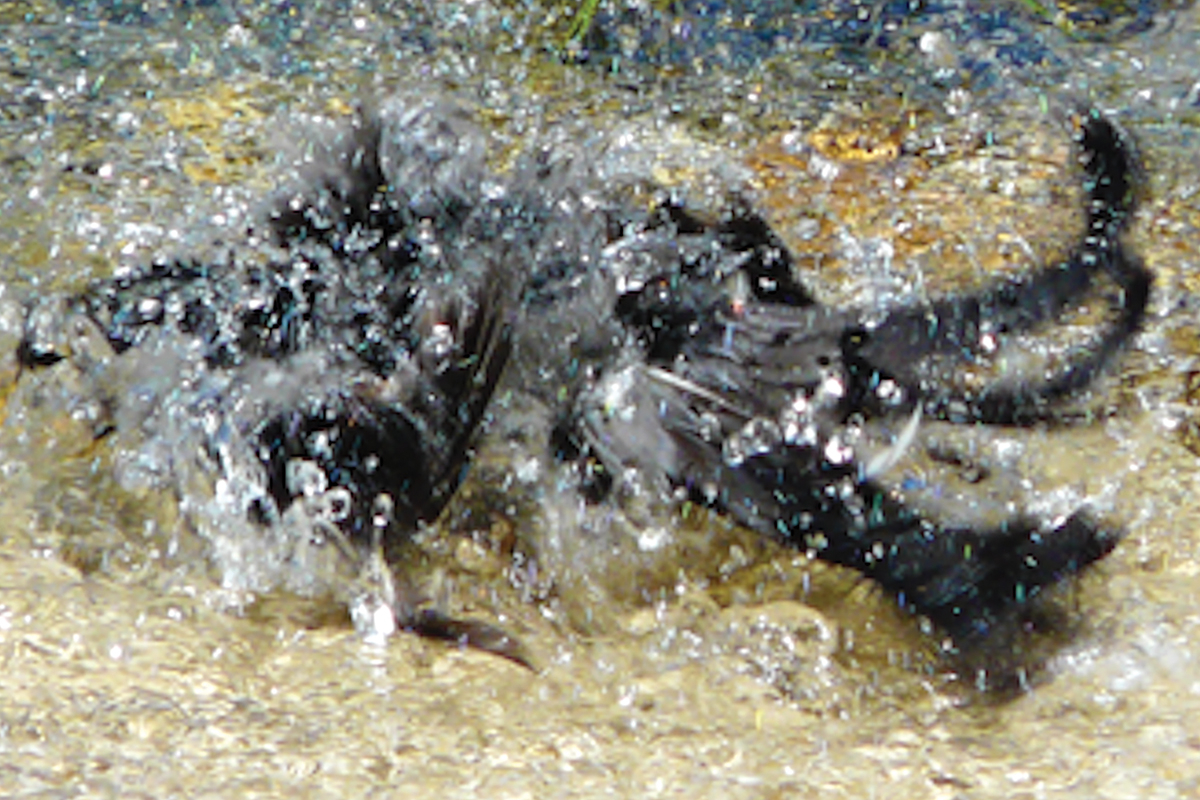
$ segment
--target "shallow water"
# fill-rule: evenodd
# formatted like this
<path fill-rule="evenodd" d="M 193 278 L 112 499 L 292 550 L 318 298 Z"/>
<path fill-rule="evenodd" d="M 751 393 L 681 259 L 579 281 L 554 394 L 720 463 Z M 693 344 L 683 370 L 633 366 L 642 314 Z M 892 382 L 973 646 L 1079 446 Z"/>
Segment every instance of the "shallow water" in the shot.
<path fill-rule="evenodd" d="M 485 436 L 473 473 L 409 567 L 449 611 L 498 622 L 521 637 L 539 664 L 536 674 L 497 657 L 400 634 L 382 645 L 362 640 L 335 599 L 278 592 L 250 598 L 223 585 L 168 492 L 119 483 L 111 472 L 128 441 L 95 438 L 67 374 L 19 375 L 14 358 L 0 359 L 6 415 L 0 433 L 0 664 L 0 785 L 9 796 L 430 796 L 773 796 L 814 791 L 851 796 L 1184 798 L 1200 792 L 1200 616 L 1195 611 L 1199 565 L 1196 362 L 1200 135 L 1194 54 L 1200 41 L 1200 12 L 1189 5 L 1127 4 L 1144 11 L 1092 26 L 1083 16 L 1035 19 L 1023 4 L 937 9 L 905 17 L 890 4 L 763 4 L 757 16 L 738 3 L 603 5 L 583 45 L 563 46 L 570 19 L 562 8 L 532 4 L 13 3 L 0 10 L 0 203 L 0 350 L 11 354 L 19 337 L 19 301 L 205 242 L 238 227 L 287 164 L 284 143 L 310 114 L 343 117 L 357 100 L 423 86 L 463 103 L 492 136 L 490 158 L 499 168 L 536 141 L 596 143 L 613 180 L 635 192 L 675 191 L 695 207 L 718 206 L 732 185 L 750 195 L 797 254 L 803 277 L 826 303 L 890 303 L 980 283 L 981 276 L 1050 260 L 1068 244 L 1079 201 L 1064 115 L 1084 100 L 1114 114 L 1138 139 L 1146 165 L 1145 197 L 1128 241 L 1157 276 L 1151 319 L 1118 370 L 1082 400 L 1091 422 L 1026 431 L 941 433 L 974 441 L 999 476 L 982 508 L 1014 501 L 1051 514 L 1085 501 L 1128 535 L 1118 550 L 1058 598 L 1062 636 L 1042 646 L 1027 685 L 1003 696 L 975 691 L 973 674 L 939 659 L 936 642 L 869 585 L 698 512 L 651 515 L 660 527 L 627 530 L 563 501 L 526 514 L 530 493 L 503 442 Z M 923 475 L 953 496 L 955 475 Z"/>

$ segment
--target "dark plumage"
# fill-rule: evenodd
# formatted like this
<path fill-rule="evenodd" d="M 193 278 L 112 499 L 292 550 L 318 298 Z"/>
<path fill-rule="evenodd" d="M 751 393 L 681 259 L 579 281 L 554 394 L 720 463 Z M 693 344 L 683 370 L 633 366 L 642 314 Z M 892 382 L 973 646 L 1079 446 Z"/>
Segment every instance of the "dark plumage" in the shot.
<path fill-rule="evenodd" d="M 876 324 L 865 324 L 866 312 L 818 307 L 797 290 L 710 304 L 686 301 L 699 323 L 669 353 L 657 354 L 655 344 L 669 337 L 637 314 L 631 320 L 645 328 L 651 359 L 610 377 L 581 401 L 584 435 L 603 460 L 635 466 L 728 513 L 747 526 L 812 552 L 820 559 L 856 569 L 899 598 L 902 605 L 931 618 L 961 644 L 980 638 L 1047 587 L 1104 556 L 1117 544 L 1121 532 L 1097 526 L 1083 511 L 1054 522 L 1021 515 L 991 530 L 943 525 L 908 508 L 879 478 L 896 454 L 860 452 L 859 435 L 873 419 L 899 418 L 902 429 L 894 449 L 904 449 L 922 415 L 953 421 L 1012 425 L 1045 419 L 1054 402 L 1087 385 L 1142 323 L 1151 276 L 1125 252 L 1118 237 L 1131 210 L 1136 162 L 1128 139 L 1108 120 L 1093 113 L 1084 120 L 1079 136 L 1089 198 L 1086 235 L 1069 259 L 1019 280 L 1008 280 L 979 292 L 894 311 Z M 1003 374 L 975 389 L 956 386 L 955 373 L 967 364 L 981 365 L 1010 338 L 1056 319 L 1070 304 L 1094 291 L 1101 277 L 1114 283 L 1112 319 L 1084 346 L 1062 354 L 1061 365 Z M 624 306 L 647 305 L 646 300 L 622 298 Z"/>
<path fill-rule="evenodd" d="M 470 465 L 472 443 L 484 417 L 523 410 L 491 403 L 506 367 L 523 395 L 554 410 L 535 447 L 607 466 L 606 475 L 633 466 L 658 492 L 680 487 L 753 529 L 859 571 L 962 642 L 978 639 L 1049 585 L 1103 557 L 1120 538 L 1079 512 L 1054 523 L 1023 516 L 989 531 L 940 523 L 910 508 L 880 479 L 897 454 L 858 442 L 872 420 L 898 422 L 900 451 L 926 415 L 962 422 L 1021 424 L 1045 417 L 1056 401 L 1088 385 L 1142 322 L 1151 280 L 1118 240 L 1131 206 L 1135 158 L 1125 136 L 1102 116 L 1088 115 L 1079 135 L 1090 196 L 1086 236 L 1067 262 L 981 291 L 895 311 L 873 325 L 864 311 L 822 308 L 796 277 L 789 252 L 764 221 L 745 205 L 710 223 L 671 203 L 649 211 L 630 206 L 595 180 L 585 158 L 537 149 L 505 176 L 485 167 L 483 137 L 454 106 L 399 98 L 344 125 L 325 125 L 297 156 L 299 173 L 242 241 L 216 244 L 204 258 L 177 257 L 100 283 L 68 305 L 101 331 L 119 357 L 87 366 L 107 400 L 116 430 L 144 437 L 136 469 L 173 484 L 213 548 L 216 564 L 252 588 L 292 582 L 302 538 L 335 538 L 360 556 L 402 541 L 443 511 Z M 1096 291 L 1102 275 L 1119 290 L 1111 321 L 1087 345 L 1060 355 L 1061 366 L 1001 375 L 977 390 L 959 387 L 955 374 L 965 361 L 981 362 L 1010 336 L 1053 321 L 1077 298 Z M 511 641 L 487 625 L 453 621 L 392 599 L 401 621 L 427 634 L 466 641 L 516 657 Z M 20 354 L 30 368 L 61 358 L 45 336 L 46 322 L 31 323 Z M 274 555 L 246 568 L 252 538 Z M 590 498 L 609 503 L 602 480 L 591 485 Z"/>

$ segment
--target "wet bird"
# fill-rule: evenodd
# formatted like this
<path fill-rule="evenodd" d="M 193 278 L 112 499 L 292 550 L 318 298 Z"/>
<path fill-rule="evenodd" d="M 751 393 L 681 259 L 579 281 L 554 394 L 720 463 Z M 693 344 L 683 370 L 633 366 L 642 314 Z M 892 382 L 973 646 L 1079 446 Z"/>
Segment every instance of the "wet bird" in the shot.
<path fill-rule="evenodd" d="M 1141 325 L 1151 278 L 1119 240 L 1132 206 L 1136 157 L 1127 137 L 1105 117 L 1089 112 L 1078 129 L 1088 199 L 1086 232 L 1068 260 L 1022 278 L 886 315 L 821 306 L 797 277 L 788 249 L 750 205 L 738 201 L 721 220 L 705 219 L 670 201 L 646 210 L 605 186 L 582 153 L 535 147 L 507 174 L 485 165 L 485 138 L 459 108 L 435 99 L 399 97 L 343 123 L 320 124 L 293 159 L 300 167 L 242 241 L 217 242 L 201 257 L 179 256 L 103 280 L 64 307 L 103 334 L 114 355 L 88 367 L 111 409 L 112 430 L 141 436 L 126 471 L 136 480 L 173 486 L 228 583 L 251 591 L 280 584 L 306 590 L 305 544 L 326 540 L 380 572 L 378 557 L 442 514 L 470 466 L 473 443 L 484 420 L 523 412 L 493 399 L 505 375 L 534 404 L 548 409 L 533 445 L 566 461 L 600 464 L 577 489 L 592 502 L 616 502 L 605 483 L 632 471 L 651 490 L 670 498 L 680 490 L 760 533 L 858 571 L 964 644 L 984 637 L 1049 587 L 1107 554 L 1121 537 L 1080 511 L 1051 521 L 1027 514 L 986 530 L 941 522 L 906 503 L 883 479 L 928 417 L 968 423 L 1019 425 L 1043 419 L 1059 400 L 1087 387 Z M 1118 288 L 1111 319 L 1087 345 L 1062 353 L 1060 368 L 1002 375 L 981 388 L 964 390 L 954 378 L 965 362 L 1059 317 L 1075 299 L 1095 292 L 1102 276 Z M 488 624 L 457 621 L 406 601 L 385 575 L 386 602 L 401 625 L 523 659 L 513 641 Z M 62 358 L 48 340 L 46 315 L 35 308 L 20 353 L 31 369 Z M 863 432 L 878 420 L 898 430 L 891 447 L 872 447 Z"/>
<path fill-rule="evenodd" d="M 615 474 L 632 467 L 651 485 L 683 487 L 692 499 L 713 506 L 758 532 L 808 551 L 819 559 L 855 569 L 895 596 L 903 607 L 932 619 L 960 647 L 980 640 L 1027 608 L 1041 592 L 1111 552 L 1122 532 L 1097 524 L 1086 510 L 1047 520 L 1025 512 L 988 529 L 945 524 L 907 505 L 881 478 L 911 443 L 923 418 L 975 425 L 1028 425 L 1050 417 L 1057 402 L 1088 385 L 1141 326 L 1152 277 L 1119 241 L 1133 205 L 1137 158 L 1126 133 L 1098 113 L 1087 113 L 1077 131 L 1088 201 L 1085 234 L 1066 261 L 974 292 L 893 311 L 876 321 L 866 309 L 833 309 L 816 304 L 800 287 L 789 285 L 789 257 L 754 217 L 726 222 L 717 235 L 733 241 L 732 229 L 758 231 L 758 249 L 742 247 L 743 263 L 762 270 L 760 252 L 775 253 L 777 281 L 750 275 L 749 285 L 769 287 L 740 298 L 695 291 L 669 272 L 644 278 L 637 291 L 619 300 L 629 324 L 642 329 L 647 359 L 610 373 L 579 398 L 579 439 Z M 955 377 L 964 367 L 988 362 L 1008 341 L 1057 320 L 1073 303 L 1099 291 L 1111 282 L 1109 318 L 1084 345 L 1059 353 L 1059 366 L 1004 370 L 981 386 L 964 388 Z M 865 429 L 889 418 L 898 433 L 891 448 L 872 447 Z M 691 266 L 697 285 L 707 273 L 722 270 L 717 263 Z"/>

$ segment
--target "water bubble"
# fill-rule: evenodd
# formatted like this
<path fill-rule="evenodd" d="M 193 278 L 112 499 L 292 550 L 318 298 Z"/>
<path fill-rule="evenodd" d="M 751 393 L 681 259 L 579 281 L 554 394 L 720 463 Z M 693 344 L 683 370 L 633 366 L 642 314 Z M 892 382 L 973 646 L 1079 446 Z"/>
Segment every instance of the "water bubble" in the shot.
<path fill-rule="evenodd" d="M 327 518 L 333 522 L 339 522 L 347 519 L 350 515 L 353 503 L 353 497 L 350 491 L 344 487 L 335 487 L 325 492 L 325 509 Z"/>
<path fill-rule="evenodd" d="M 355 630 L 370 644 L 383 645 L 398 629 L 395 613 L 390 605 L 373 592 L 355 598 L 350 604 L 350 614 Z"/>
<path fill-rule="evenodd" d="M 851 462 L 854 456 L 854 449 L 839 436 L 835 435 L 827 441 L 824 451 L 824 455 L 827 462 L 832 465 L 839 466 L 843 466 Z"/>
<path fill-rule="evenodd" d="M 739 466 L 749 458 L 769 452 L 781 442 L 783 438 L 779 427 L 774 421 L 763 418 L 755 418 L 746 423 L 741 430 L 728 437 L 723 444 L 723 459 L 731 466 Z"/>
<path fill-rule="evenodd" d="M 706 411 L 700 414 L 698 418 L 698 427 L 699 433 L 703 440 L 709 442 L 715 442 L 722 436 L 723 428 L 719 418 L 711 412 Z"/>
<path fill-rule="evenodd" d="M 653 552 L 661 549 L 670 543 L 673 537 L 671 532 L 668 528 L 660 526 L 656 526 L 642 529 L 637 536 L 637 543 L 640 550 L 644 552 Z"/>
<path fill-rule="evenodd" d="M 289 460 L 285 466 L 285 479 L 288 492 L 293 496 L 312 497 L 326 492 L 328 485 L 328 479 L 326 474 L 316 462 L 304 459 L 295 458 Z"/>
<path fill-rule="evenodd" d="M 905 400 L 905 393 L 902 387 L 891 378 L 881 380 L 876 387 L 875 392 L 876 396 L 885 404 L 893 406 L 900 405 Z"/>
<path fill-rule="evenodd" d="M 422 343 L 422 350 L 436 361 L 440 361 L 446 358 L 453 352 L 455 344 L 454 330 L 450 324 L 444 322 L 440 322 L 433 325 Z"/>
<path fill-rule="evenodd" d="M 328 431 L 319 431 L 309 436 L 308 447 L 310 452 L 314 455 L 319 457 L 333 459 L 333 454 Z"/>
<path fill-rule="evenodd" d="M 137 305 L 137 312 L 140 322 L 155 322 L 162 318 L 163 310 L 163 303 L 156 298 L 143 298 Z"/>
<path fill-rule="evenodd" d="M 387 527 L 393 519 L 394 511 L 394 502 L 390 495 L 386 493 L 380 493 L 375 498 L 372 505 L 372 523 L 376 529 L 383 529 Z"/>

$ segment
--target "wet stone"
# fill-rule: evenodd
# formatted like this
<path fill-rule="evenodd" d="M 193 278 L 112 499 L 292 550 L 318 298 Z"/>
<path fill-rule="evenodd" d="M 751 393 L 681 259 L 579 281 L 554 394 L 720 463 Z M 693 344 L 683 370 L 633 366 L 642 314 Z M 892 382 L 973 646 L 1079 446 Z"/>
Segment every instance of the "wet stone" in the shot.
<path fill-rule="evenodd" d="M 916 288 L 934 295 L 979 284 L 981 280 L 1061 259 L 1075 243 L 1082 200 L 1061 126 L 1044 117 L 1032 119 L 958 116 L 932 108 L 902 109 L 885 100 L 868 107 L 852 108 L 809 127 L 802 127 L 767 139 L 748 157 L 762 191 L 762 206 L 768 220 L 797 256 L 797 268 L 832 300 L 847 298 L 849 292 L 886 304 Z"/>

